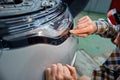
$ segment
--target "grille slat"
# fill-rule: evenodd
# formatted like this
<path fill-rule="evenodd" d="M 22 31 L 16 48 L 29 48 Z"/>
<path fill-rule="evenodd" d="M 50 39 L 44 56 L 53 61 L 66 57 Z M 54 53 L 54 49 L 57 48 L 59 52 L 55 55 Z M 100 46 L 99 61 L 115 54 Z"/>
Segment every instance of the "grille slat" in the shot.
<path fill-rule="evenodd" d="M 10 32 L 10 34 L 13 34 L 11 35 L 16 34 L 17 34 L 29 31 L 32 29 L 30 28 L 26 28 L 26 29 L 15 31 Z"/>
<path fill-rule="evenodd" d="M 14 32 L 21 31 L 25 29 L 29 28 L 31 27 L 23 26 L 22 27 L 22 28 L 13 29 L 9 30 L 10 33 Z M 24 27 L 26 28 L 23 28 Z"/>
<path fill-rule="evenodd" d="M 15 24 L 10 26 L 9 29 L 10 30 L 12 30 L 20 28 L 24 28 L 28 26 L 28 25 L 33 25 L 29 23 L 26 24 L 19 24 L 21 25 Z M 32 27 L 33 26 L 31 26 L 31 27 Z"/>
<path fill-rule="evenodd" d="M 4 22 L 3 24 L 6 26 L 0 28 L 3 28 L 5 30 L 5 34 L 2 34 L 2 36 L 7 36 L 11 35 L 16 34 L 22 34 L 22 33 L 30 31 L 39 27 L 41 26 L 38 26 L 46 23 L 50 23 L 48 22 L 51 21 L 63 13 L 65 9 L 65 5 L 61 4 L 58 6 L 53 8 L 53 10 L 52 8 L 50 12 L 49 10 L 41 11 L 31 14 L 22 16 L 8 18 L 2 19 L 0 19 L 0 22 Z M 7 32 L 7 35 L 6 34 Z"/>

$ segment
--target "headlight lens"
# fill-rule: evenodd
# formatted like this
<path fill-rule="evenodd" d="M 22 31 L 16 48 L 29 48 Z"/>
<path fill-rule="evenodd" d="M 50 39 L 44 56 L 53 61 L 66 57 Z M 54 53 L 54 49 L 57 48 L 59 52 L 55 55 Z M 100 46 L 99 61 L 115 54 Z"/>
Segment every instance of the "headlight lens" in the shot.
<path fill-rule="evenodd" d="M 58 17 L 51 21 L 45 24 L 40 25 L 39 23 L 40 21 L 39 20 L 33 25 L 37 27 L 39 26 L 40 31 L 38 33 L 39 36 L 44 36 L 53 38 L 56 37 L 60 36 L 65 30 L 69 29 L 69 27 L 72 21 L 72 18 L 69 12 L 68 11 L 67 9 L 65 12 L 66 13 L 64 13 Z"/>
<path fill-rule="evenodd" d="M 32 30 L 28 31 L 18 34 L 11 35 L 7 36 L 4 36 L 3 39 L 8 40 L 9 40 L 13 39 L 11 40 L 23 37 L 32 36 L 30 35 L 35 35 L 45 37 L 54 38 L 64 35 L 62 33 L 66 32 L 65 31 L 70 29 L 72 22 L 72 17 L 68 9 L 66 9 L 66 11 L 58 16 L 57 15 L 54 19 L 47 22 L 47 20 L 46 19 L 49 19 L 47 18 L 39 19 L 34 21 L 32 26 L 34 26 L 34 28 Z M 11 30 L 12 33 L 14 30 Z M 27 26 L 30 27 L 30 25 Z"/>
<path fill-rule="evenodd" d="M 68 32 L 73 26 L 72 19 L 72 17 L 66 5 L 64 4 L 60 4 L 60 5 L 47 11 L 47 10 L 44 12 L 38 12 L 30 15 L 22 16 L 14 18 L 0 20 L 4 22 L 5 22 L 6 26 L 5 24 L 6 27 L 0 27 L 4 29 L 2 36 L 2 40 L 3 48 L 16 48 L 25 46 L 38 43 L 43 43 L 55 45 L 58 45 L 62 43 L 70 36 Z M 15 44 L 17 45 L 14 45 Z"/>

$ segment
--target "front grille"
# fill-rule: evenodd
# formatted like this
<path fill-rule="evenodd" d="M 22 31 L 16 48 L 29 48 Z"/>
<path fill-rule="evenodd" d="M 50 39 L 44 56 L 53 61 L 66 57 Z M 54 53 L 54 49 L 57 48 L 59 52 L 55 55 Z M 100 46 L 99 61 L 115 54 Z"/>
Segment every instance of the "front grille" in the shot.
<path fill-rule="evenodd" d="M 3 45 L 0 48 L 18 48 L 27 46 L 39 43 L 50 44 L 54 45 L 58 45 L 62 43 L 70 36 L 69 31 L 69 29 L 73 26 L 72 24 L 72 20 L 63 13 L 67 12 L 68 10 L 67 5 L 64 3 L 60 2 L 59 4 L 51 8 L 50 7 L 44 10 L 39 10 L 31 13 L 19 15 L 11 16 L 3 16 L 2 18 L 0 14 L 0 44 L 1 45 Z M 58 23 L 50 24 L 55 26 L 54 27 L 50 29 L 54 29 L 57 30 L 61 21 L 64 20 L 64 17 L 66 20 L 66 17 L 67 17 L 67 19 L 70 19 L 70 23 L 69 21 L 67 26 L 64 26 L 68 28 L 64 30 L 63 31 L 60 35 L 54 37 L 50 37 L 43 34 L 43 36 L 42 37 L 39 33 L 43 26 L 41 25 L 46 25 L 53 22 L 57 21 L 59 22 Z M 9 4 L 12 4 L 10 1 Z M 43 4 L 42 4 L 43 6 L 45 5 Z M 69 16 L 71 15 L 69 14 L 68 14 Z M 43 0 L 39 0 L 41 1 Z M 48 0 L 44 0 L 46 1 Z M 55 0 L 51 0 L 53 1 Z M 60 0 L 56 0 L 58 1 Z M 0 13 L 1 15 L 1 11 Z M 58 21 L 59 19 L 60 21 Z M 63 33 L 65 34 L 62 34 Z"/>
<path fill-rule="evenodd" d="M 1 0 L 0 3 L 1 5 L 8 4 L 13 4 L 13 5 L 22 3 L 24 1 L 22 0 Z"/>
<path fill-rule="evenodd" d="M 0 18 L 9 17 L 14 16 L 23 15 L 39 11 L 44 11 L 50 8 L 53 8 L 57 6 L 61 1 L 59 0 L 0 0 Z"/>
<path fill-rule="evenodd" d="M 63 12 L 64 12 L 65 8 L 66 10 L 65 5 L 60 4 L 60 5 L 53 9 L 51 9 L 48 11 L 39 12 L 29 15 L 18 17 L 5 19 L 1 19 L 0 22 L 1 23 L 0 30 L 0 36 L 11 35 L 23 33 L 37 28 L 40 26 L 35 26 L 35 24 L 39 23 L 37 24 L 41 25 L 52 20 L 57 17 Z"/>

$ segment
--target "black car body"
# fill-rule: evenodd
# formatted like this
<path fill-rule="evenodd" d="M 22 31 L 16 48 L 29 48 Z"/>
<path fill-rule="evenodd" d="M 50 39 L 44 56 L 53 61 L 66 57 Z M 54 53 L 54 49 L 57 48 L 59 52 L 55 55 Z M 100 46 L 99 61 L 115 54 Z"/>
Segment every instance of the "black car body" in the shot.
<path fill-rule="evenodd" d="M 69 33 L 69 30 L 73 28 L 74 22 L 73 24 L 73 19 L 69 10 L 68 5 L 65 1 L 57 0 L 1 0 L 0 3 L 0 80 L 44 80 L 44 69 L 54 63 L 58 63 L 59 62 L 63 64 L 71 64 L 74 55 L 77 48 L 77 38 L 76 38 Z"/>

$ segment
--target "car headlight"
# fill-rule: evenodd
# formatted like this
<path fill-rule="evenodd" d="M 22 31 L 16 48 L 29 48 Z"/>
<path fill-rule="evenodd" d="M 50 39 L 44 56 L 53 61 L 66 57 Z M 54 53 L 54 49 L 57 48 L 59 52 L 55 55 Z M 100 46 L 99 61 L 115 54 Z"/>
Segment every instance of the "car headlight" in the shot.
<path fill-rule="evenodd" d="M 4 47 L 15 48 L 20 47 L 32 44 L 41 43 L 45 43 L 49 44 L 58 45 L 64 42 L 69 36 L 69 30 L 73 27 L 72 18 L 72 17 L 68 9 L 64 9 L 66 10 L 64 11 L 59 14 L 56 13 L 51 15 L 49 15 L 43 18 L 39 18 L 35 20 L 36 19 L 30 18 L 29 17 L 27 21 L 33 24 L 27 24 L 27 28 L 25 25 L 25 27 L 22 27 L 27 29 L 26 30 L 30 28 L 30 30 L 28 31 L 22 32 L 20 32 L 25 30 L 21 30 L 23 29 L 21 28 L 16 29 L 18 28 L 16 26 L 14 27 L 10 27 L 9 33 L 11 33 L 11 35 L 4 36 L 3 39 L 3 43 L 7 45 L 7 46 Z M 49 20 L 49 17 L 51 17 L 53 18 Z M 56 14 L 57 14 L 58 15 L 54 15 Z M 13 45 L 16 44 L 18 45 Z"/>
<path fill-rule="evenodd" d="M 52 38 L 54 38 L 62 35 L 62 33 L 63 33 L 67 30 L 69 30 L 71 26 L 72 20 L 70 13 L 69 14 L 68 10 L 66 10 L 65 13 L 61 14 L 60 16 L 49 22 L 45 24 L 41 25 L 39 25 L 39 21 L 38 20 L 35 24 L 36 28 L 38 25 L 39 27 L 38 35 L 40 36 L 44 36 Z"/>
<path fill-rule="evenodd" d="M 15 25 L 7 24 L 7 25 L 11 26 L 8 29 L 8 33 L 11 35 L 7 35 L 2 38 L 5 40 L 11 40 L 29 36 L 34 35 L 42 36 L 51 38 L 55 38 L 61 36 L 62 36 L 63 32 L 64 34 L 66 30 L 69 30 L 72 25 L 72 17 L 68 9 L 64 8 L 65 9 L 60 9 L 63 11 L 58 11 L 58 10 L 53 13 L 47 15 L 41 18 L 41 17 L 38 16 L 40 15 L 35 15 L 31 17 L 30 16 L 25 19 L 28 19 L 24 21 L 27 21 L 23 23 L 22 21 L 20 22 L 15 22 L 15 20 L 13 21 L 9 22 L 9 21 L 6 23 L 11 23 L 13 24 L 12 22 L 14 22 L 14 24 Z M 21 24 L 19 25 L 16 24 Z"/>

